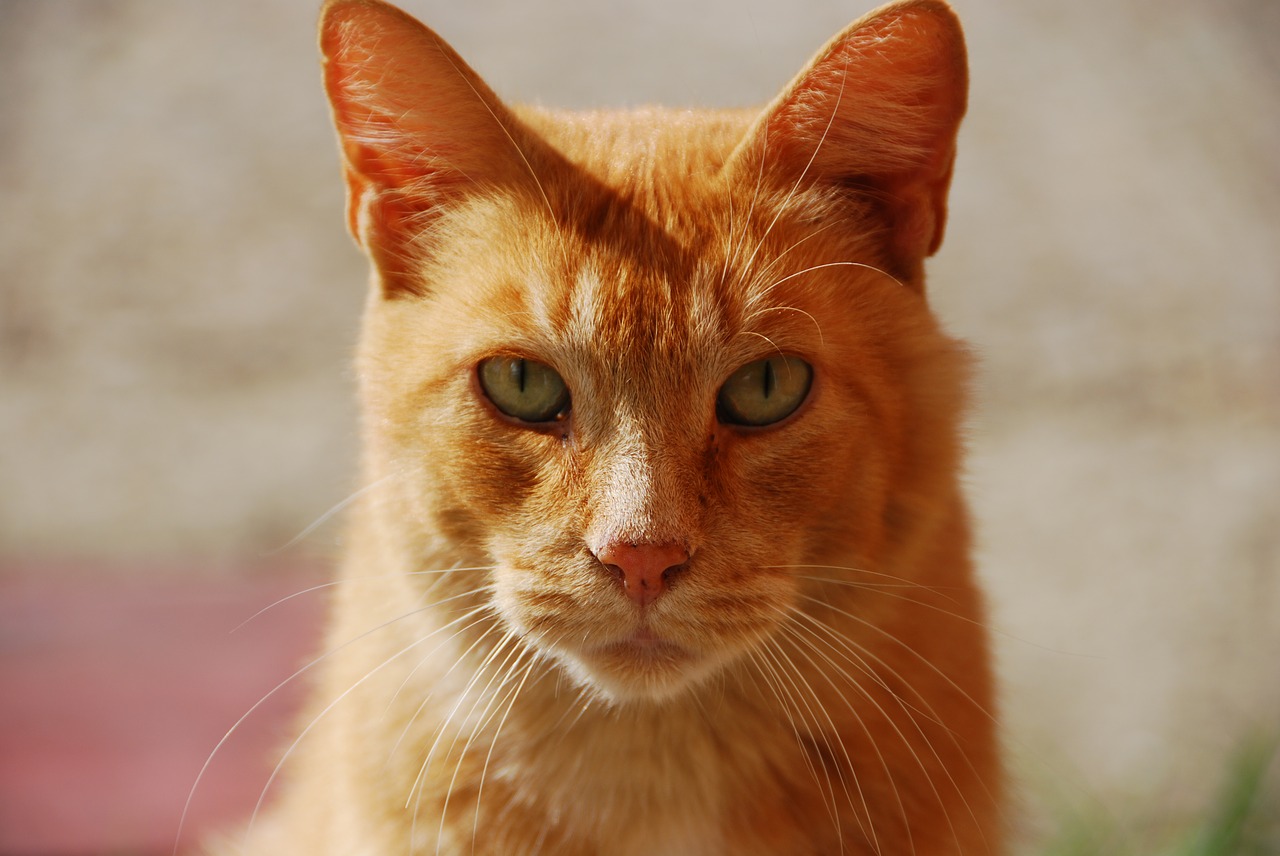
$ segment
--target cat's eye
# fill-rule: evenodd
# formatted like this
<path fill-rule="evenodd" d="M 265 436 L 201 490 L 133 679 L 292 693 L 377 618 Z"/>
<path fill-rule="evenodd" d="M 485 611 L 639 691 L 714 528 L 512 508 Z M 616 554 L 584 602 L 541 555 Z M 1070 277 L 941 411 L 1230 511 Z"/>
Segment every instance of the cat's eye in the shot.
<path fill-rule="evenodd" d="M 793 356 L 774 356 L 747 364 L 730 375 L 721 388 L 717 400 L 717 415 L 721 422 L 746 426 L 764 426 L 778 422 L 795 412 L 808 395 L 812 380 L 812 368 L 805 361 Z"/>
<path fill-rule="evenodd" d="M 498 356 L 482 360 L 478 368 L 478 379 L 484 393 L 497 409 L 506 415 L 525 422 L 540 423 L 555 421 L 567 414 L 570 400 L 569 391 L 562 377 L 552 368 L 542 363 L 518 357 Z"/>

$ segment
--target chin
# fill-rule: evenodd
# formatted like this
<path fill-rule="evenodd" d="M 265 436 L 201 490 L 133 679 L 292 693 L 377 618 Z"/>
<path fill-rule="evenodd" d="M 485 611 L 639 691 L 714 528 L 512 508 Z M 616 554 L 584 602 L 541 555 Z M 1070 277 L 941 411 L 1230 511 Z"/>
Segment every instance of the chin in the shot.
<path fill-rule="evenodd" d="M 623 640 L 588 650 L 561 656 L 567 670 L 579 683 L 613 704 L 667 702 L 687 692 L 715 671 L 715 661 L 671 642 Z"/>

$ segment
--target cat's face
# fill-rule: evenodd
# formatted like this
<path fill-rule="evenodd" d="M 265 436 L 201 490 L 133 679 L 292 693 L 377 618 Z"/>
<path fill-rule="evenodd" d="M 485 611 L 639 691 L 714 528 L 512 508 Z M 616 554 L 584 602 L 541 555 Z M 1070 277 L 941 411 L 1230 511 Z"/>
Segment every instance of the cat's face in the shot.
<path fill-rule="evenodd" d="M 646 218 L 617 217 L 610 239 L 561 229 L 530 199 L 490 199 L 465 209 L 450 227 L 450 248 L 430 265 L 431 291 L 424 297 L 376 303 L 365 348 L 366 395 L 384 454 L 406 473 L 403 488 L 420 504 L 413 519 L 448 532 L 486 566 L 493 602 L 511 628 L 558 658 L 579 678 L 615 697 L 668 695 L 749 650 L 786 619 L 807 576 L 826 573 L 822 565 L 862 566 L 875 560 L 902 425 L 901 374 L 917 356 L 900 344 L 929 330 L 921 296 L 881 272 L 846 263 L 870 257 L 867 248 L 825 234 L 823 220 L 780 208 L 780 194 L 765 189 L 750 216 L 704 216 L 686 230 L 672 223 L 663 231 L 671 245 L 657 253 L 643 233 L 654 228 Z M 619 545 L 675 546 L 670 564 L 638 583 L 657 589 L 645 595 L 608 556 Z M 718 180 L 706 180 L 690 196 L 704 212 L 748 211 L 752 194 Z"/>
<path fill-rule="evenodd" d="M 433 131 L 442 148 L 406 153 L 403 143 L 377 148 L 386 126 L 346 133 L 354 228 L 378 266 L 359 363 L 369 452 L 374 473 L 394 478 L 388 526 L 425 561 L 447 554 L 481 569 L 457 573 L 493 607 L 503 625 L 561 663 L 581 683 L 613 699 L 667 698 L 743 657 L 753 658 L 831 568 L 873 567 L 909 494 L 917 442 L 940 429 L 913 422 L 922 383 L 944 402 L 931 410 L 949 425 L 957 411 L 953 345 L 937 333 L 919 287 L 919 259 L 941 232 L 938 177 L 901 210 L 895 207 L 912 183 L 866 182 L 873 192 L 853 193 L 807 175 L 832 125 L 802 136 L 785 100 L 761 123 L 724 113 L 700 122 L 678 114 L 604 115 L 583 121 L 530 112 L 517 121 L 475 79 L 455 96 L 472 107 Z M 433 40 L 407 30 L 405 50 L 448 51 Z M 406 93 L 383 79 L 391 113 L 403 114 Z M 427 154 L 448 161 L 423 177 L 404 165 L 428 162 Z M 330 79 L 339 125 L 343 129 L 342 83 Z M 790 94 L 815 99 L 803 77 Z M 384 19 L 379 45 L 399 24 Z M 359 76 L 361 67 L 334 64 L 342 74 Z"/>

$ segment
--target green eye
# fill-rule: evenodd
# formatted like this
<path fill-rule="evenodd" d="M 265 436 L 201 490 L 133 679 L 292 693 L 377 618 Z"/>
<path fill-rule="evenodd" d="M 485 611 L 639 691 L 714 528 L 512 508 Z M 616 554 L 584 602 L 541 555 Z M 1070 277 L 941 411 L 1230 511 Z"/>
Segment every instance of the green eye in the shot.
<path fill-rule="evenodd" d="M 748 426 L 763 426 L 778 422 L 793 413 L 807 397 L 812 379 L 812 369 L 803 359 L 787 356 L 777 356 L 747 364 L 733 373 L 722 386 L 717 399 L 717 416 L 724 423 Z"/>
<path fill-rule="evenodd" d="M 561 418 L 567 413 L 570 398 L 567 386 L 559 374 L 547 365 L 522 358 L 501 356 L 484 359 L 478 366 L 478 378 L 481 387 L 488 398 L 502 413 L 525 422 L 536 423 L 550 422 Z"/>

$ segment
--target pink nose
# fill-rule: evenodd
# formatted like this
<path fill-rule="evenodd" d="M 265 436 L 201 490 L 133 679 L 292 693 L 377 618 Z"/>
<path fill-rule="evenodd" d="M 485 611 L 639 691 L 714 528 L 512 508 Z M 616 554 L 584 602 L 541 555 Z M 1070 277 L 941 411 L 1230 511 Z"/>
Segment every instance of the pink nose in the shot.
<path fill-rule="evenodd" d="M 611 571 L 620 577 L 627 595 L 641 607 L 651 603 L 663 593 L 668 584 L 670 573 L 689 560 L 689 553 L 685 547 L 676 543 L 658 544 L 609 543 L 595 555 Z"/>

